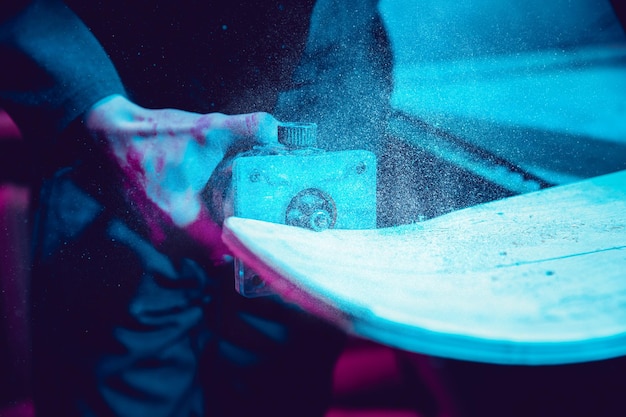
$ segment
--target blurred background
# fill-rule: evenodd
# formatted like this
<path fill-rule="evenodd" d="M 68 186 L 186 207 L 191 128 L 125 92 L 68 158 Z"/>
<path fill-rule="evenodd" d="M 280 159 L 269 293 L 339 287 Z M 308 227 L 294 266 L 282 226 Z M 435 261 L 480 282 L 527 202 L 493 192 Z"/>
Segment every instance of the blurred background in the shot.
<path fill-rule="evenodd" d="M 396 111 L 388 129 L 404 152 L 391 152 L 405 156 L 397 165 L 419 174 L 403 183 L 405 212 L 397 215 L 395 220 L 410 221 L 417 215 L 434 215 L 479 201 L 461 195 L 482 194 L 487 199 L 510 193 L 525 192 L 548 185 L 562 184 L 626 168 L 626 55 L 624 31 L 609 1 L 599 0 L 510 1 L 478 0 L 456 4 L 425 0 L 383 0 L 379 5 L 389 34 L 394 56 L 394 88 L 391 107 Z M 437 181 L 429 178 L 431 172 L 447 183 L 438 186 L 433 198 L 420 200 L 420 188 L 432 188 Z M 423 162 L 410 166 L 417 155 Z"/>

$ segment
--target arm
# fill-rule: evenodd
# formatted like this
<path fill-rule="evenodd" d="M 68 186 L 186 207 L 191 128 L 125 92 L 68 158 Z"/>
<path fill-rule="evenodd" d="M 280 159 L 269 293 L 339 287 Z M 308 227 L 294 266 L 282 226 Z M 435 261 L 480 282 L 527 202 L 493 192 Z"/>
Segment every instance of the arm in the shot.
<path fill-rule="evenodd" d="M 4 63 L 0 77 L 0 103 L 17 123 L 25 137 L 48 138 L 61 132 L 73 120 L 82 116 L 87 131 L 102 145 L 97 148 L 106 153 L 122 172 L 128 198 L 138 208 L 150 227 L 154 226 L 152 238 L 156 243 L 164 237 L 159 226 L 164 223 L 176 225 L 212 252 L 221 245 L 220 232 L 201 203 L 200 194 L 217 164 L 230 148 L 275 141 L 276 119 L 264 113 L 230 116 L 219 114 L 204 115 L 171 109 L 151 110 L 137 105 L 125 98 L 122 83 L 106 54 L 79 18 L 59 0 L 35 0 L 20 11 L 5 19 L 0 26 L 0 62 Z M 0 17 L 10 15 L 5 6 L 0 6 Z"/>
<path fill-rule="evenodd" d="M 27 138 L 49 138 L 56 135 L 97 101 L 112 94 L 124 94 L 124 88 L 113 66 L 103 49 L 78 17 L 61 0 L 35 0 L 18 2 L 6 1 L 0 5 L 0 90 L 0 106 L 8 112 Z"/>

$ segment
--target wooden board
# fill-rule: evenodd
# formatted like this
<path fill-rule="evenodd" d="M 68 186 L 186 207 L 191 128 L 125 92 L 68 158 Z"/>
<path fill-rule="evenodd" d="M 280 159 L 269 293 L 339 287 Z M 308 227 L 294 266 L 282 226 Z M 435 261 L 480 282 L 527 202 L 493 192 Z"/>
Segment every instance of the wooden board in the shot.
<path fill-rule="evenodd" d="M 626 170 L 569 185 L 552 188 L 462 210 L 416 224 L 377 230 L 331 230 L 319 232 L 241 218 L 228 218 L 225 224 L 223 238 L 235 255 L 254 268 L 282 296 L 360 336 L 406 350 L 457 359 L 506 364 L 560 364 L 604 359 L 626 354 Z"/>

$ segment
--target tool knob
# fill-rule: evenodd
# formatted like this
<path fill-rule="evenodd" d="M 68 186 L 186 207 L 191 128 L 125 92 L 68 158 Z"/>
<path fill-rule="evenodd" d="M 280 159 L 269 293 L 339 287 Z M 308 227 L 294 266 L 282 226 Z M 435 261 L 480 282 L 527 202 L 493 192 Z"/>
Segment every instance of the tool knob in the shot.
<path fill-rule="evenodd" d="M 317 125 L 314 123 L 300 123 L 295 122 L 291 123 L 283 123 L 278 126 L 278 142 L 290 148 L 300 148 L 315 147 L 317 144 Z"/>

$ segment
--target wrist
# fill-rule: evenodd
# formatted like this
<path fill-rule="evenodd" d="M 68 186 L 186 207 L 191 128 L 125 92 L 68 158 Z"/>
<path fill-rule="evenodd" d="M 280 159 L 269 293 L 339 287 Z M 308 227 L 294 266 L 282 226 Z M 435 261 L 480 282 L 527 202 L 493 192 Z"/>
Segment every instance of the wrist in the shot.
<path fill-rule="evenodd" d="M 110 137 L 112 132 L 123 130 L 134 123 L 144 120 L 145 109 L 135 104 L 122 95 L 117 94 L 106 97 L 94 103 L 86 113 L 84 119 L 86 130 L 99 140 L 105 140 Z"/>

